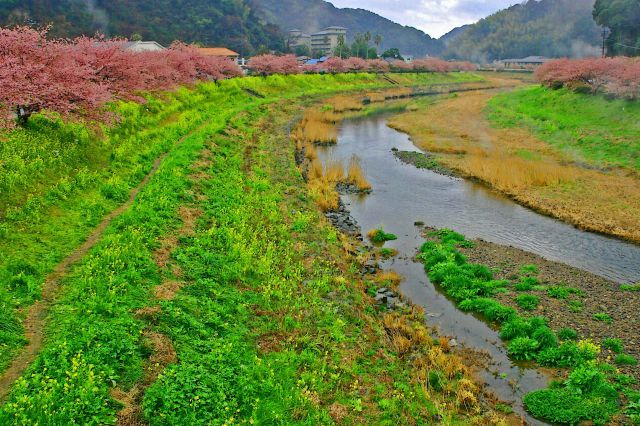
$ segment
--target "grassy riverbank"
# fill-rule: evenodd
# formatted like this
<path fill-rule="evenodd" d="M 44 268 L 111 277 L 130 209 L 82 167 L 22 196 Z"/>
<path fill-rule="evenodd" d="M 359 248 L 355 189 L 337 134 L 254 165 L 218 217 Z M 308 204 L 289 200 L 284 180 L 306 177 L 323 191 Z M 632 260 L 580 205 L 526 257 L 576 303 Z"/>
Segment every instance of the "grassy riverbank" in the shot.
<path fill-rule="evenodd" d="M 639 299 L 613 284 L 584 272 L 515 249 L 479 241 L 468 241 L 461 235 L 448 230 L 432 231 L 425 233 L 429 241 L 423 246 L 419 255 L 431 280 L 456 301 L 460 309 L 476 313 L 500 328 L 500 336 L 506 343 L 508 353 L 515 360 L 536 362 L 542 366 L 555 369 L 556 379 L 549 388 L 525 395 L 524 401 L 530 414 L 553 423 L 576 424 L 586 421 L 601 425 L 620 420 L 623 424 L 640 420 L 638 409 L 639 398 L 636 337 L 632 331 Z"/>
<path fill-rule="evenodd" d="M 234 80 L 180 92 L 158 106 L 163 115 L 156 118 L 154 110 L 131 106 L 145 119 L 104 130 L 102 139 L 79 126 L 55 124 L 73 135 L 59 146 L 73 150 L 76 131 L 86 135 L 83 144 L 104 146 L 96 162 L 84 161 L 82 152 L 59 152 L 64 161 L 45 169 L 52 174 L 32 173 L 8 195 L 0 250 L 7 254 L 0 265 L 2 287 L 2 363 L 8 366 L 25 343 L 21 320 L 31 321 L 29 306 L 39 306 L 38 315 L 46 317 L 42 346 L 34 346 L 34 360 L 8 369 L 26 368 L 14 385 L 0 409 L 0 424 L 110 424 L 114 423 L 189 424 L 408 424 L 414 421 L 489 424 L 503 420 L 480 400 L 481 391 L 460 359 L 434 340 L 423 324 L 424 313 L 414 308 L 393 312 L 378 308 L 367 293 L 388 282 L 363 278 L 351 244 L 327 224 L 308 193 L 294 159 L 295 145 L 287 133 L 295 117 L 308 101 L 341 92 L 388 89 L 394 86 L 374 75 L 276 77 Z M 136 185 L 141 190 L 126 209 L 95 236 L 95 244 L 74 253 L 77 261 L 58 273 L 54 286 L 44 285 L 49 294 L 41 294 L 46 275 L 82 242 L 104 215 L 125 200 Z M 461 75 L 402 75 L 409 86 L 464 82 L 476 77 Z M 38 138 L 43 122 L 9 136 L 9 147 L 1 153 L 19 152 L 18 138 Z M 51 161 L 35 145 L 23 164 Z M 91 179 L 79 179 L 84 163 L 90 163 Z M 163 151 L 167 154 L 160 163 L 153 162 Z"/>
<path fill-rule="evenodd" d="M 536 87 L 504 92 L 464 93 L 418 110 L 399 115 L 390 120 L 391 126 L 409 134 L 417 146 L 436 155 L 435 161 L 466 177 L 477 179 L 527 206 L 585 229 L 610 234 L 638 242 L 640 238 L 640 186 L 638 176 L 638 142 L 635 136 L 639 132 L 640 106 L 639 102 L 611 101 L 598 97 L 564 91 L 554 91 Z"/>

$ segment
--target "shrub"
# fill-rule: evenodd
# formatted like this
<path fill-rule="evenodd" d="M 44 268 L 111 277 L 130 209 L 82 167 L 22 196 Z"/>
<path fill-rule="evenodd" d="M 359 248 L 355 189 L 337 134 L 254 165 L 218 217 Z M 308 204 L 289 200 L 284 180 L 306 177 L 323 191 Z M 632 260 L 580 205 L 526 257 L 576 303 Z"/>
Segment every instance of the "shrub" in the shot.
<path fill-rule="evenodd" d="M 602 345 L 603 347 L 608 349 L 615 353 L 619 353 L 623 352 L 624 348 L 622 340 L 617 338 L 607 338 L 603 340 Z"/>
<path fill-rule="evenodd" d="M 637 365 L 638 362 L 636 358 L 630 355 L 626 354 L 618 354 L 615 359 L 615 363 L 619 365 L 628 365 L 633 366 Z"/>
<path fill-rule="evenodd" d="M 517 360 L 531 360 L 535 358 L 537 351 L 538 353 L 539 342 L 533 339 L 526 337 L 518 337 L 511 341 L 508 346 L 508 354 Z"/>
<path fill-rule="evenodd" d="M 609 324 L 613 323 L 613 319 L 609 314 L 605 313 L 597 313 L 593 315 L 593 319 L 599 321 Z"/>
<path fill-rule="evenodd" d="M 520 308 L 526 310 L 531 311 L 536 309 L 538 305 L 540 300 L 538 296 L 532 295 L 521 295 L 516 298 L 516 302 Z"/>
<path fill-rule="evenodd" d="M 604 92 L 615 96 L 633 99 L 638 97 L 640 90 L 640 59 L 633 58 L 616 57 L 618 58 L 590 58 L 574 60 L 566 59 L 560 59 L 547 62 L 536 70 L 535 76 L 538 81 L 549 87 L 555 88 L 566 87 L 576 89 L 587 87 L 591 92 Z"/>
<path fill-rule="evenodd" d="M 578 335 L 577 331 L 571 328 L 563 328 L 559 330 L 557 334 L 560 339 L 565 341 L 568 340 L 576 340 Z"/>

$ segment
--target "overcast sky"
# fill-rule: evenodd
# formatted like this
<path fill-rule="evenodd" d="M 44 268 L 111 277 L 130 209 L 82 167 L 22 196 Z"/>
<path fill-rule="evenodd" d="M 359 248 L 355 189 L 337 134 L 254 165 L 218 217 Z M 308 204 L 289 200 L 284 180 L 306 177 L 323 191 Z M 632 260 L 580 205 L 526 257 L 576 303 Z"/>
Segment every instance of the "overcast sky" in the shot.
<path fill-rule="evenodd" d="M 517 3 L 521 4 L 522 0 L 365 0 L 328 0 L 336 6 L 367 9 L 398 23 L 418 28 L 430 35 L 437 38 L 454 28 L 462 25 L 472 23 L 497 11 Z"/>

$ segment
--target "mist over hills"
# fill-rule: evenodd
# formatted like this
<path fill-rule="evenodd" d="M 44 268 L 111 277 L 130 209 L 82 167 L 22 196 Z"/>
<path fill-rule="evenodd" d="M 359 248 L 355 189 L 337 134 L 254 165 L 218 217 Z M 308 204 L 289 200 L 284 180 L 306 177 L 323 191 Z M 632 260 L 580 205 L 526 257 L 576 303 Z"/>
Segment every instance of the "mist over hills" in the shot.
<path fill-rule="evenodd" d="M 600 31 L 593 18 L 592 13 L 595 0 L 531 0 L 498 12 L 462 30 L 457 29 L 446 35 L 441 40 L 447 45 L 442 55 L 447 58 L 467 59 L 477 62 L 488 62 L 499 59 L 524 57 L 534 55 L 553 57 L 580 57 L 599 54 Z"/>
<path fill-rule="evenodd" d="M 442 51 L 442 44 L 422 31 L 415 28 L 401 25 L 364 9 L 337 8 L 327 1 L 321 0 L 254 0 L 254 4 L 259 7 L 261 15 L 268 22 L 276 24 L 285 32 L 291 29 L 296 28 L 306 32 L 314 32 L 328 26 L 336 25 L 348 28 L 348 39 L 351 40 L 356 33 L 364 33 L 368 31 L 374 34 L 380 34 L 383 38 L 382 49 L 396 47 L 403 53 L 417 56 L 436 55 Z"/>

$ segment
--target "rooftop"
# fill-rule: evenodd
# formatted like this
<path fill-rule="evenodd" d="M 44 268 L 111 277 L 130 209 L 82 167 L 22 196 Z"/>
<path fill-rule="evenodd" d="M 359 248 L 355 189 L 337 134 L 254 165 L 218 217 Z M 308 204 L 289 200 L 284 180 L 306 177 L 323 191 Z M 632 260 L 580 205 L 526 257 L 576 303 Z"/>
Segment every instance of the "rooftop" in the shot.
<path fill-rule="evenodd" d="M 202 55 L 209 56 L 226 56 L 224 57 L 241 56 L 237 53 L 227 48 L 221 47 L 209 47 L 205 48 L 198 48 L 198 50 Z"/>
<path fill-rule="evenodd" d="M 503 62 L 508 62 L 529 63 L 543 63 L 548 61 L 551 59 L 541 56 L 529 56 L 525 58 L 513 59 L 505 59 L 501 61 Z"/>

